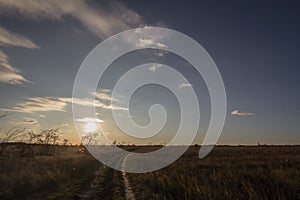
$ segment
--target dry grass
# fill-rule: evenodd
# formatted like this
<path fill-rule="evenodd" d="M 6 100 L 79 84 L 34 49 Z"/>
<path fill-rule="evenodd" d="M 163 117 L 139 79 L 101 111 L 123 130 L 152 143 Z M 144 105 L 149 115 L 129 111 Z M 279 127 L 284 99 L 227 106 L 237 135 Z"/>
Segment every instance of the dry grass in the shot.
<path fill-rule="evenodd" d="M 201 160 L 197 158 L 198 148 L 192 147 L 186 152 L 184 156 L 171 165 L 161 170 L 145 174 L 130 174 L 129 178 L 136 194 L 141 199 L 300 199 L 300 147 L 290 147 L 216 147 L 206 158 Z"/>
<path fill-rule="evenodd" d="M 100 163 L 88 154 L 84 152 L 77 151 L 79 147 L 60 147 L 60 153 L 58 153 L 54 156 L 47 156 L 39 155 L 24 157 L 1 157 L 0 174 L 0 199 L 63 199 L 77 199 L 80 192 L 86 188 L 93 177 L 95 169 L 99 167 Z"/>
<path fill-rule="evenodd" d="M 137 199 L 265 199 L 300 199 L 300 146 L 283 146 L 267 147 L 261 146 L 259 147 L 217 147 L 205 158 L 201 160 L 197 157 L 199 147 L 191 147 L 181 158 L 171 165 L 161 170 L 144 174 L 127 174 L 132 188 Z M 101 164 L 80 147 L 47 146 L 51 153 L 46 155 L 42 145 L 23 146 L 16 144 L 9 147 L 10 153 L 0 157 L 0 199 L 80 199 L 81 194 L 90 190 L 91 181 L 95 180 L 95 171 L 99 170 Z M 125 199 L 123 178 L 120 172 L 111 169 L 107 167 L 102 167 L 103 169 L 96 179 L 95 187 L 91 193 L 91 199 Z M 159 147 L 124 147 L 139 152 L 146 152 L 154 150 Z"/>

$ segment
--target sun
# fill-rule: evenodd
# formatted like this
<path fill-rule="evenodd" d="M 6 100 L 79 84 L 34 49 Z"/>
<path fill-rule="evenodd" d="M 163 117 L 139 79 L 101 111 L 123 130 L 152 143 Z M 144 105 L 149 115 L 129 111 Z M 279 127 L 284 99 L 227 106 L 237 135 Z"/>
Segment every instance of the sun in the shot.
<path fill-rule="evenodd" d="M 96 132 L 98 128 L 96 123 L 94 122 L 90 122 L 86 123 L 86 124 L 84 128 L 84 131 L 87 133 L 91 133 Z"/>

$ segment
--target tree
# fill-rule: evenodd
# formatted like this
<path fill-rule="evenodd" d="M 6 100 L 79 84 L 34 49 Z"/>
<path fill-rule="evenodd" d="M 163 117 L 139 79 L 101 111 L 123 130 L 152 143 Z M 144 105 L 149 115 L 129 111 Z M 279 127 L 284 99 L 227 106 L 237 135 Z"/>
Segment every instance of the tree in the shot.
<path fill-rule="evenodd" d="M 46 130 L 42 130 L 42 132 L 40 134 L 43 136 L 39 138 L 39 143 L 47 145 L 57 145 L 59 140 L 60 140 L 59 135 L 59 130 L 57 129 L 50 129 Z"/>
<path fill-rule="evenodd" d="M 20 138 L 23 134 L 24 133 L 24 129 L 16 128 L 12 128 L 6 131 L 1 135 L 0 136 L 0 155 L 2 155 L 6 148 L 8 143 Z M 5 111 L 0 114 L 0 119 L 2 119 L 9 116 L 13 114 L 14 113 Z"/>
<path fill-rule="evenodd" d="M 38 143 L 45 145 L 43 148 L 44 149 L 44 153 L 48 155 L 52 153 L 57 149 L 53 147 L 50 146 L 53 145 L 58 145 L 58 141 L 60 140 L 59 135 L 59 130 L 57 129 L 49 129 L 47 130 L 42 130 L 42 131 L 39 135 L 39 136 L 41 135 L 42 136 L 38 138 Z"/>
<path fill-rule="evenodd" d="M 33 143 L 38 139 L 35 139 L 39 136 L 38 135 L 32 131 L 30 131 L 26 134 L 28 134 L 28 143 L 32 144 Z"/>
<path fill-rule="evenodd" d="M 3 134 L 0 139 L 1 146 L 0 147 L 0 155 L 2 155 L 6 148 L 8 143 L 13 141 L 21 137 L 24 133 L 24 129 L 16 128 L 12 128 L 10 129 Z"/>
<path fill-rule="evenodd" d="M 41 132 L 40 133 L 36 133 L 33 131 L 28 132 L 28 143 L 33 144 L 41 144 L 42 146 L 40 147 L 42 151 L 43 154 L 47 154 L 47 155 L 52 153 L 52 150 L 56 150 L 56 148 L 50 146 L 53 145 L 58 145 L 60 140 L 59 133 L 60 133 L 59 129 L 48 129 L 46 130 L 41 130 Z M 31 154 L 32 152 L 33 154 L 32 146 L 29 146 Z"/>
<path fill-rule="evenodd" d="M 36 133 L 32 131 L 28 132 L 28 142 L 31 143 L 41 144 L 48 145 L 57 145 L 60 139 L 59 134 L 59 130 L 57 129 L 46 129 L 48 130 L 43 130 L 39 133 Z"/>
<path fill-rule="evenodd" d="M 68 145 L 69 141 L 69 140 L 65 138 L 64 140 L 63 138 L 63 145 L 66 146 Z"/>
<path fill-rule="evenodd" d="M 82 137 L 82 141 L 84 145 L 99 145 L 99 139 L 98 141 L 97 137 L 102 134 L 98 133 L 94 132 L 96 133 L 94 133 L 90 132 L 92 133 L 88 133 Z"/>

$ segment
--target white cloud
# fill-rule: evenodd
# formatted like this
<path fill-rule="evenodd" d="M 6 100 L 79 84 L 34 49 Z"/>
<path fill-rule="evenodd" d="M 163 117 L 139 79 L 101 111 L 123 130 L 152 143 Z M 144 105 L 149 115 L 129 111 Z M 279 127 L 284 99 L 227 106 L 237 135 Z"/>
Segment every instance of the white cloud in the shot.
<path fill-rule="evenodd" d="M 135 12 L 119 2 L 111 1 L 106 2 L 105 8 L 89 6 L 85 0 L 63 0 L 65 1 L 57 0 L 46 1 L 36 0 L 21 0 L 23 1 L 15 0 L 0 0 L 0 14 L 16 16 L 20 16 L 27 19 L 38 21 L 47 19 L 50 20 L 62 21 L 69 17 L 71 17 L 77 20 L 90 32 L 101 38 L 105 38 L 121 31 L 136 27 L 143 23 L 141 17 Z M 8 60 L 9 60 L 8 56 L 0 49 L 0 82 L 12 84 L 22 84 L 28 82 L 30 82 L 20 74 L 22 72 L 9 64 Z M 34 42 L 22 35 L 11 32 L 0 26 L 0 46 L 12 46 L 30 48 L 30 49 L 39 48 Z"/>
<path fill-rule="evenodd" d="M 164 44 L 160 42 L 155 41 L 155 39 L 151 38 L 153 39 L 147 39 L 139 38 L 137 42 L 135 44 L 136 46 L 141 48 L 152 47 L 167 48 L 168 48 L 167 45 Z"/>
<path fill-rule="evenodd" d="M 157 49 L 155 52 L 154 50 L 154 54 L 157 56 L 162 57 L 168 54 L 170 52 L 166 51 L 165 51 Z"/>
<path fill-rule="evenodd" d="M 13 71 L 8 71 L 5 65 L 2 64 L 4 63 L 0 63 L 0 82 L 11 84 L 17 85 L 18 84 L 22 84 L 30 82 L 18 72 L 21 72 L 15 68 L 14 69 Z M 14 71 L 15 70 L 17 71 Z"/>
<path fill-rule="evenodd" d="M 28 113 L 40 111 L 66 111 L 64 110 L 67 104 L 59 98 L 53 97 L 34 97 L 32 98 L 27 98 L 25 102 L 17 104 L 14 108 L 13 106 L 13 110 L 19 112 L 28 112 Z"/>
<path fill-rule="evenodd" d="M 155 64 L 151 65 L 148 69 L 153 72 L 154 72 L 163 65 L 161 64 Z"/>
<path fill-rule="evenodd" d="M 0 27 L 0 44 L 3 46 L 11 46 L 22 47 L 32 49 L 39 48 L 36 44 L 29 39 L 22 35 L 14 33 L 2 27 Z M 1 6 L 1 2 L 0 4 Z"/>
<path fill-rule="evenodd" d="M 86 106 L 94 106 L 100 108 L 114 110 L 126 110 L 128 109 L 120 106 L 110 104 L 108 105 L 98 100 L 94 99 L 80 98 L 82 99 L 76 98 L 58 98 L 62 101 L 68 103 L 72 103 L 72 102 L 79 105 Z"/>
<path fill-rule="evenodd" d="M 191 87 L 193 86 L 189 83 L 183 82 L 181 83 L 179 83 L 178 88 L 181 88 L 179 89 L 186 87 Z"/>
<path fill-rule="evenodd" d="M 94 122 L 99 123 L 104 122 L 104 121 L 97 118 L 85 118 L 81 119 L 77 119 L 77 121 L 81 122 L 92 123 Z"/>
<path fill-rule="evenodd" d="M 107 101 L 112 102 L 110 101 L 119 102 L 119 100 L 115 98 L 112 98 L 111 92 L 113 92 L 109 89 L 99 89 L 97 92 L 93 93 L 96 96 L 94 97 L 102 101 Z"/>
<path fill-rule="evenodd" d="M 12 66 L 9 62 L 9 58 L 0 48 L 0 82 L 12 84 L 22 84 L 30 81 L 27 80 L 27 79 L 22 76 L 20 70 Z M 9 46 L 22 47 L 32 49 L 39 48 L 36 44 L 29 39 L 22 35 L 17 34 L 10 31 L 0 26 L 0 46 Z"/>
<path fill-rule="evenodd" d="M 108 105 L 98 100 L 89 99 L 81 98 L 59 97 L 32 97 L 34 98 L 29 98 L 25 99 L 25 102 L 19 103 L 11 109 L 0 109 L 2 110 L 16 112 L 24 112 L 28 113 L 37 112 L 54 111 L 58 111 L 65 112 L 66 110 L 67 105 L 73 103 L 84 106 L 93 106 L 104 109 L 125 110 L 127 110 L 127 108 L 115 105 L 111 105 L 111 104 Z"/>
<path fill-rule="evenodd" d="M 94 94 L 96 98 L 104 101 L 112 101 L 113 97 L 112 99 L 111 95 L 104 93 L 97 92 Z"/>
<path fill-rule="evenodd" d="M 77 20 L 91 32 L 100 37 L 103 38 L 107 37 L 122 30 L 125 30 L 134 27 L 136 27 L 142 23 L 141 17 L 135 12 L 119 2 L 111 1 L 106 2 L 105 9 L 100 7 L 91 6 L 87 4 L 87 1 L 81 0 L 63 0 L 65 1 L 57 0 L 46 1 L 36 0 L 9 0 L 11 1 L 4 0 L 0 0 L 0 12 L 3 13 L 16 15 L 20 15 L 26 18 L 37 21 L 44 19 L 57 20 L 62 21 L 67 17 L 71 17 Z"/>
<path fill-rule="evenodd" d="M 24 118 L 20 120 L 12 120 L 11 123 L 18 124 L 24 124 L 27 125 L 25 124 L 30 125 L 36 124 L 39 122 L 35 119 L 31 118 Z"/>
<path fill-rule="evenodd" d="M 9 58 L 0 48 L 0 82 L 2 82 L 12 84 L 22 84 L 30 81 L 27 80 L 27 79 L 22 76 L 20 70 L 12 66 L 9 62 Z M 28 48 L 32 49 L 36 48 L 40 48 L 38 46 L 29 39 L 22 35 L 17 34 L 10 31 L 0 26 L 0 46 L 12 46 Z"/>
<path fill-rule="evenodd" d="M 246 116 L 250 115 L 254 115 L 254 113 L 250 112 L 246 112 L 238 110 L 235 110 L 231 112 L 231 115 Z"/>
<path fill-rule="evenodd" d="M 160 29 L 155 29 L 151 30 L 151 34 L 148 33 L 150 32 L 141 31 L 144 29 L 150 28 L 151 27 L 145 26 L 140 26 L 140 28 L 144 28 L 142 29 L 136 29 L 134 32 L 134 34 L 130 33 L 125 33 L 123 34 L 123 38 L 128 44 L 132 45 L 137 48 L 150 48 L 167 50 L 169 48 L 168 47 L 163 41 L 165 40 L 166 34 L 162 34 Z M 155 53 L 156 55 L 160 56 L 164 56 L 165 52 L 157 50 Z"/>

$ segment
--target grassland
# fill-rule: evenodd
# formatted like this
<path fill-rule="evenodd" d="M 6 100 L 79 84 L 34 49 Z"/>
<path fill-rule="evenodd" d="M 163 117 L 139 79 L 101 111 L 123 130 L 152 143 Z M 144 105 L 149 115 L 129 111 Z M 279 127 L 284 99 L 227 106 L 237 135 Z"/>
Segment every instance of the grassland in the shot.
<path fill-rule="evenodd" d="M 192 147 L 179 159 L 171 165 L 158 171 L 142 174 L 127 174 L 130 184 L 137 199 L 300 199 L 300 146 L 263 146 L 237 147 L 221 146 L 216 148 L 205 158 L 200 160 L 197 156 L 199 147 Z M 121 173 L 102 165 L 80 146 L 55 146 L 47 147 L 47 153 L 45 154 L 43 145 L 34 145 L 26 146 L 19 144 L 9 146 L 10 153 L 0 157 L 0 199 L 125 199 L 124 181 Z M 150 147 L 130 147 L 136 151 L 149 151 Z"/>
<path fill-rule="evenodd" d="M 81 152 L 79 148 L 66 147 L 54 147 L 53 145 L 52 149 L 55 149 L 55 155 L 44 155 L 37 152 L 32 155 L 19 155 L 14 151 L 14 155 L 10 155 L 0 158 L 1 165 L 0 166 L 0 199 L 45 199 L 46 196 L 49 199 L 75 199 L 80 193 L 80 191 L 85 190 L 91 179 L 94 175 L 94 171 L 99 167 L 99 163 L 88 154 L 85 152 Z M 33 145 L 33 148 L 36 152 L 41 147 Z M 18 149 L 15 146 L 14 149 Z"/>
<path fill-rule="evenodd" d="M 141 199 L 237 199 L 300 199 L 300 147 L 282 146 L 260 146 L 262 147 L 255 146 L 251 147 L 215 147 L 213 151 L 205 158 L 201 160 L 197 158 L 198 148 L 192 147 L 178 160 L 171 165 L 161 170 L 145 174 L 131 174 L 129 178 L 135 193 Z"/>

